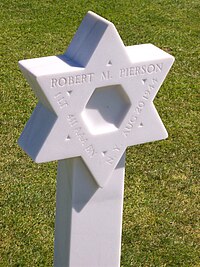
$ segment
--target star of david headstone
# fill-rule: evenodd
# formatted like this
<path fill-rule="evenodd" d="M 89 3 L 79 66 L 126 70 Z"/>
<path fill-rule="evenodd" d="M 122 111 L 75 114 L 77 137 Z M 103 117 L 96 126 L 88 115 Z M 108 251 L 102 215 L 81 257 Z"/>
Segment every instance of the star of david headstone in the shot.
<path fill-rule="evenodd" d="M 124 154 L 127 147 L 133 145 L 164 139 L 168 136 L 165 128 L 153 104 L 153 100 L 175 59 L 170 55 L 151 44 L 138 45 L 125 47 L 117 31 L 112 23 L 93 13 L 88 12 L 67 50 L 63 55 L 24 60 L 19 62 L 21 70 L 34 91 L 39 101 L 19 140 L 20 145 L 32 159 L 38 162 L 59 161 L 58 172 L 56 230 L 55 253 L 55 266 L 63 266 L 112 267 L 119 266 L 123 193 L 124 163 Z M 98 236 L 98 241 L 91 237 Z M 93 252 L 91 257 L 91 248 Z M 114 233 L 111 229 L 115 229 Z"/>

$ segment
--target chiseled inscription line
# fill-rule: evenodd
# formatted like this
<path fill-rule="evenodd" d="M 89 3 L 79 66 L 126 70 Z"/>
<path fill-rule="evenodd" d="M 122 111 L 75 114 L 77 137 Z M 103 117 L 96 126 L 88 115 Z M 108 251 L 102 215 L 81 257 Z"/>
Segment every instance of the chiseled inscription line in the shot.
<path fill-rule="evenodd" d="M 86 73 L 74 75 L 63 76 L 56 78 L 52 78 L 50 81 L 50 87 L 53 88 L 57 88 L 55 87 L 61 88 L 65 86 L 70 86 L 88 83 L 90 83 L 94 81 L 95 73 L 89 72 L 91 73 Z M 129 77 L 142 75 L 147 74 L 151 74 L 159 72 L 162 72 L 163 67 L 163 63 L 161 62 L 162 63 L 148 64 L 150 65 L 133 66 L 122 68 L 119 69 L 119 77 L 121 78 L 125 78 Z M 101 80 L 107 80 L 112 79 L 112 75 L 111 75 L 110 71 L 103 71 L 101 74 Z"/>
<path fill-rule="evenodd" d="M 67 120 L 70 126 L 71 126 L 76 137 L 83 147 L 87 155 L 91 158 L 93 158 L 95 154 L 97 154 L 93 145 L 93 144 L 90 143 L 83 129 L 79 124 L 77 118 L 72 114 L 68 114 L 67 116 Z"/>
<path fill-rule="evenodd" d="M 145 106 L 146 102 L 150 97 L 152 92 L 155 88 L 155 84 L 159 82 L 156 80 L 158 79 L 154 78 L 152 79 L 152 83 L 148 85 L 148 89 L 146 89 L 143 95 L 141 100 L 138 103 L 133 113 L 129 119 L 128 123 L 127 123 L 122 132 L 123 136 L 126 137 L 129 135 L 133 128 L 133 127 L 138 120 L 139 117 Z"/>

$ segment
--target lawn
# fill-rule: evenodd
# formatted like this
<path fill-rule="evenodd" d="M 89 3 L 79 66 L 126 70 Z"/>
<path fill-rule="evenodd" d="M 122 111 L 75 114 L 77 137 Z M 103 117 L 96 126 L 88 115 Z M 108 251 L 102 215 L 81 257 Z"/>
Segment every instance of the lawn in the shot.
<path fill-rule="evenodd" d="M 151 43 L 173 55 L 176 59 L 175 63 L 160 90 L 154 102 L 159 113 L 169 133 L 169 139 L 161 141 L 127 148 L 123 227 L 121 267 L 162 267 L 166 266 L 195 267 L 200 266 L 200 187 L 199 176 L 200 166 L 199 153 L 200 149 L 199 104 L 199 63 L 200 47 L 199 43 L 200 29 L 200 0 L 175 0 L 151 1 L 127 0 L 93 1 L 75 0 L 71 1 L 35 0 L 2 0 L 0 5 L 1 23 L 1 111 L 0 118 L 1 136 L 0 140 L 1 154 L 1 202 L 0 267 L 26 267 L 53 266 L 53 250 L 55 207 L 56 175 L 56 163 L 35 164 L 20 148 L 17 144 L 17 140 L 38 101 L 18 68 L 18 60 L 59 54 L 65 51 L 87 11 L 91 10 L 113 22 L 126 45 L 131 45 L 143 43 Z"/>

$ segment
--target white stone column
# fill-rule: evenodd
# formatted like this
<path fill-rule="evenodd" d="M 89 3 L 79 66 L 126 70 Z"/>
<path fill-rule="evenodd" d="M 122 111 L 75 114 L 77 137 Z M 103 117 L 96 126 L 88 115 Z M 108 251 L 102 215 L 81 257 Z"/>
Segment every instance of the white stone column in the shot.
<path fill-rule="evenodd" d="M 124 187 L 124 177 L 125 155 L 123 155 L 119 163 L 115 169 L 107 184 L 103 189 L 99 187 L 90 173 L 87 167 L 81 158 L 66 159 L 58 162 L 57 188 L 56 207 L 55 247 L 54 267 L 120 267 L 121 238 L 122 224 L 123 197 Z"/>

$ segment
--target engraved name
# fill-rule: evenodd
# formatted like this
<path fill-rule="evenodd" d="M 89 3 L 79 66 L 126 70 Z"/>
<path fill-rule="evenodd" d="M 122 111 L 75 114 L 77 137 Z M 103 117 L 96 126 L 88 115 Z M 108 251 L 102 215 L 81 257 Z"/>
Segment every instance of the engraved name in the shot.
<path fill-rule="evenodd" d="M 91 83 L 93 81 L 94 73 L 87 73 L 78 75 L 65 76 L 67 77 L 63 76 L 58 78 L 52 78 L 51 81 L 51 88 L 60 87 L 76 85 L 81 84 L 87 83 Z"/>
<path fill-rule="evenodd" d="M 119 72 L 119 76 L 120 78 L 124 78 L 134 76 L 142 75 L 146 74 L 150 74 L 160 72 L 162 72 L 163 64 L 164 63 L 155 63 L 157 64 L 153 64 L 138 66 L 133 66 L 126 68 L 121 68 Z"/>

